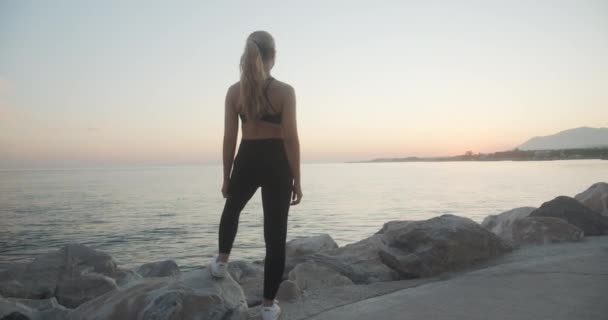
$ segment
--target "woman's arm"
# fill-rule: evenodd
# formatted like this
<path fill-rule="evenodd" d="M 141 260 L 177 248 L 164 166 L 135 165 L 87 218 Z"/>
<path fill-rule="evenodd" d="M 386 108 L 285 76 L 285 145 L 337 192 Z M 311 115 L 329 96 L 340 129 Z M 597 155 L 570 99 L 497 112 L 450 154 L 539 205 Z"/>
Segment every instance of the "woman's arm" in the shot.
<path fill-rule="evenodd" d="M 224 197 L 228 198 L 227 189 L 233 163 L 235 152 L 237 136 L 238 136 L 238 116 L 233 105 L 233 96 L 232 91 L 235 89 L 233 85 L 228 91 L 226 95 L 225 102 L 224 136 L 223 137 L 223 181 L 222 192 Z"/>
<path fill-rule="evenodd" d="M 295 90 L 290 86 L 288 86 L 287 95 L 283 108 L 283 116 L 282 120 L 283 138 L 284 144 L 293 178 L 293 199 L 292 204 L 297 204 L 301 201 L 302 195 L 301 187 L 300 164 L 300 146 L 297 128 L 296 109 L 296 101 Z"/>

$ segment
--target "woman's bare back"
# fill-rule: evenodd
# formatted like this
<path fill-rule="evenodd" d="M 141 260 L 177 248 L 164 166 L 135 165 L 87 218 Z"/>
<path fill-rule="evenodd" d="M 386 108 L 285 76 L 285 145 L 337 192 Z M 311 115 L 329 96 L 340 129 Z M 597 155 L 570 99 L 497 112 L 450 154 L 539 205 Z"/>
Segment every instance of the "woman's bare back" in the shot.
<path fill-rule="evenodd" d="M 281 123 L 274 123 L 261 120 L 241 121 L 242 139 L 257 139 L 280 138 L 284 138 L 284 132 L 285 120 L 283 115 Z M 274 111 L 279 114 L 283 114 L 284 109 L 290 100 L 290 96 L 293 92 L 293 88 L 288 84 L 275 79 L 271 81 L 267 90 L 267 96 Z M 235 116 L 238 116 L 240 109 L 242 111 L 240 97 L 240 81 L 230 86 L 228 98 L 230 103 L 229 109 L 233 111 Z"/>

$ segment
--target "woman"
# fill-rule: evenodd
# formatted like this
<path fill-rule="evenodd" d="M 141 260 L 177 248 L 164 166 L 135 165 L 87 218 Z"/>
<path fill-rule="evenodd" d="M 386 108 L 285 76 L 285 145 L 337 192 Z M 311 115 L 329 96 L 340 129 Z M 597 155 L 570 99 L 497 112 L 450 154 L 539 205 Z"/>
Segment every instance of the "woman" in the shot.
<path fill-rule="evenodd" d="M 249 36 L 240 62 L 241 74 L 240 81 L 232 85 L 228 90 L 225 103 L 225 123 L 223 147 L 223 157 L 224 179 L 221 191 L 226 200 L 219 227 L 219 253 L 215 261 L 211 262 L 210 271 L 214 277 L 225 277 L 229 255 L 237 232 L 240 213 L 257 188 L 261 186 L 264 217 L 264 236 L 266 248 L 266 255 L 264 269 L 264 299 L 261 311 L 263 320 L 279 319 L 280 309 L 275 298 L 284 271 L 285 261 L 285 246 L 289 206 L 298 204 L 303 197 L 300 182 L 300 154 L 296 120 L 296 102 L 294 89 L 289 85 L 273 78 L 270 73 L 275 61 L 275 43 L 271 35 L 264 31 L 256 31 Z M 242 124 L 242 137 L 237 156 L 234 158 L 238 129 L 239 116 Z"/>

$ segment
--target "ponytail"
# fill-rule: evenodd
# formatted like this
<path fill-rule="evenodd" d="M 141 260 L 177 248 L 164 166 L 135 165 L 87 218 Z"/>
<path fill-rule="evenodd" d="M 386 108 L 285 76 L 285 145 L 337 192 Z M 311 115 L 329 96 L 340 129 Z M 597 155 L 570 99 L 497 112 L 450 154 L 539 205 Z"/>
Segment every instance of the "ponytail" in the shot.
<path fill-rule="evenodd" d="M 274 48 L 274 41 L 269 33 L 262 31 L 256 31 L 250 35 L 246 42 L 245 48 L 240 63 L 240 69 L 241 73 L 240 82 L 240 98 L 242 110 L 248 119 L 257 119 L 265 110 L 263 87 L 268 76 L 264 68 L 264 62 L 274 58 L 275 49 Z"/>

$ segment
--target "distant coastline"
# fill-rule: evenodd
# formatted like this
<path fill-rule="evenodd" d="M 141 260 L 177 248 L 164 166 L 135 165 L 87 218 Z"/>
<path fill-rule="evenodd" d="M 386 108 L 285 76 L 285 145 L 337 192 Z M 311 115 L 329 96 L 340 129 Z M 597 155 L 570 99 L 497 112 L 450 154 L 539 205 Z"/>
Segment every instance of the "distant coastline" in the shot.
<path fill-rule="evenodd" d="M 475 153 L 468 151 L 461 155 L 451 156 L 429 157 L 414 157 L 416 156 L 397 158 L 379 158 L 370 160 L 356 161 L 352 161 L 356 163 L 385 162 L 442 162 L 465 161 L 538 161 L 569 160 L 594 159 L 608 160 L 608 147 L 600 148 L 586 148 L 572 149 L 550 150 L 522 150 L 516 149 L 507 151 L 503 151 L 491 153 Z"/>

